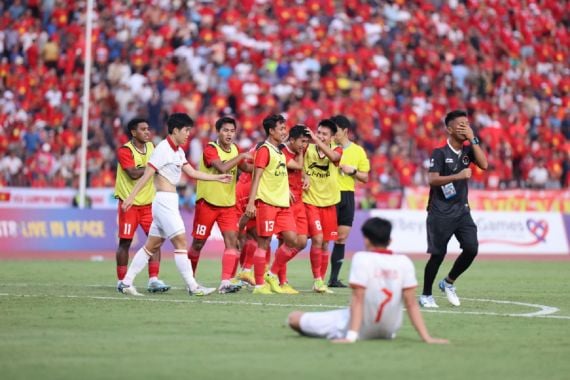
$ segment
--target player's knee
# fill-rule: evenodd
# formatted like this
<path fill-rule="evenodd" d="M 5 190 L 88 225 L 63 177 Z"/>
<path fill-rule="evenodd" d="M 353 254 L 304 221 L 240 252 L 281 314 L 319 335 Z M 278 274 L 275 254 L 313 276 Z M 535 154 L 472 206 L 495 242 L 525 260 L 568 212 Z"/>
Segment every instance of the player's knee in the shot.
<path fill-rule="evenodd" d="M 205 241 L 204 240 L 194 239 L 192 243 L 192 248 L 197 251 L 201 251 L 205 243 Z"/>
<path fill-rule="evenodd" d="M 301 332 L 300 325 L 301 316 L 303 315 L 303 312 L 299 311 L 294 311 L 289 314 L 287 322 L 289 326 L 290 327 L 294 330 L 298 332 Z"/>
<path fill-rule="evenodd" d="M 477 256 L 478 252 L 478 242 L 471 242 L 473 243 L 465 244 L 463 246 L 463 252 L 467 255 L 474 257 Z"/>
<path fill-rule="evenodd" d="M 307 238 L 305 237 L 303 238 L 298 238 L 296 244 L 296 248 L 300 251 L 306 248 L 307 244 Z"/>

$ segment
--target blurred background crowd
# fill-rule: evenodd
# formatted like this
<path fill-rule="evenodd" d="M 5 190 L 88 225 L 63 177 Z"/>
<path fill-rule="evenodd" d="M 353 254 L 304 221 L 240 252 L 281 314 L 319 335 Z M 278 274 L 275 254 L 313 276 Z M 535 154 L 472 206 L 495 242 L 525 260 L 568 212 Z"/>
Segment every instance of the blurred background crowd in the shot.
<path fill-rule="evenodd" d="M 372 165 L 371 179 L 365 191 L 368 198 L 386 191 L 427 184 L 427 164 L 432 148 L 446 143 L 442 119 L 449 109 L 466 108 L 488 154 L 490 166 L 488 172 L 474 171 L 471 187 L 484 189 L 536 188 L 557 189 L 570 186 L 570 2 L 551 0 L 419 0 L 415 1 L 345 0 L 228 0 L 212 1 L 152 0 L 126 1 L 100 0 L 96 2 L 93 36 L 93 60 L 87 169 L 89 187 L 114 187 L 117 147 L 128 140 L 124 127 L 131 117 L 146 116 L 158 140 L 165 136 L 164 119 L 170 112 L 187 112 L 197 122 L 187 148 L 189 160 L 196 165 L 206 142 L 215 136 L 214 121 L 223 114 L 232 115 L 239 121 L 237 143 L 244 150 L 264 137 L 260 121 L 270 113 L 284 113 L 290 125 L 304 123 L 313 129 L 319 120 L 342 112 L 354 122 L 353 139 L 367 149 Z M 57 0 L 5 0 L 0 3 L 0 186 L 53 187 L 78 186 L 78 177 L 83 84 L 85 1 Z M 190 198 L 192 183 L 183 190 Z"/>

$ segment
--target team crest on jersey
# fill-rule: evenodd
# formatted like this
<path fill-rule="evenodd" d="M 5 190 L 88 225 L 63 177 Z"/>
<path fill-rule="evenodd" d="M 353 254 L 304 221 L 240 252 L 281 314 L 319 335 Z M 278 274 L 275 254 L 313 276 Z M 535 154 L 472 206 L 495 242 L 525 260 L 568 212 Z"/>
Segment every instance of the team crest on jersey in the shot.
<path fill-rule="evenodd" d="M 462 157 L 462 162 L 464 166 L 468 166 L 470 164 L 470 160 L 468 156 L 466 155 Z"/>

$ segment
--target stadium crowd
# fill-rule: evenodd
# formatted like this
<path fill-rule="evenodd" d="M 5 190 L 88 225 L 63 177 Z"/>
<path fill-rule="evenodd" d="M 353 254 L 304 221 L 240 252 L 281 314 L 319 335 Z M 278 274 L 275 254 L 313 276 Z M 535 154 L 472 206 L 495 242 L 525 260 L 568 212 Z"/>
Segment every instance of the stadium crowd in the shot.
<path fill-rule="evenodd" d="M 239 146 L 245 150 L 264 136 L 260 121 L 269 114 L 279 112 L 285 114 L 289 124 L 302 123 L 314 128 L 319 120 L 341 112 L 353 121 L 355 140 L 367 149 L 373 168 L 365 199 L 379 192 L 426 184 L 430 150 L 446 142 L 442 118 L 449 109 L 466 108 L 489 156 L 489 171 L 474 170 L 471 188 L 568 188 L 570 184 L 570 3 L 553 0 L 419 0 L 415 1 L 313 0 L 227 0 L 211 1 L 151 0 L 127 1 L 97 0 L 93 33 L 93 63 L 87 164 L 89 187 L 114 186 L 117 147 L 126 142 L 125 124 L 136 115 L 148 118 L 157 140 L 165 136 L 164 119 L 171 112 L 187 112 L 197 122 L 188 149 L 190 162 L 197 164 L 205 143 L 215 134 L 214 121 L 225 113 L 239 120 Z M 62 187 L 78 185 L 84 51 L 85 1 L 57 0 L 4 0 L 0 6 L 0 186 Z"/>

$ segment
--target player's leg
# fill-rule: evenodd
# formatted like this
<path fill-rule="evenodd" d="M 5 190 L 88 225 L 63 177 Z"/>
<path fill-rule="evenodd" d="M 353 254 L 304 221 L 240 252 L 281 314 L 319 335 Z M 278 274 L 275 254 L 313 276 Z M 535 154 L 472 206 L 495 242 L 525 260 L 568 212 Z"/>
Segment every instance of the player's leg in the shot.
<path fill-rule="evenodd" d="M 469 268 L 473 262 L 478 252 L 477 228 L 470 214 L 466 214 L 461 219 L 455 232 L 455 235 L 460 244 L 462 251 L 455 261 L 453 266 L 446 278 L 440 281 L 439 287 L 445 294 L 449 302 L 455 306 L 460 306 L 460 301 L 456 293 L 456 290 L 454 284 L 455 280 Z"/>
<path fill-rule="evenodd" d="M 311 239 L 310 258 L 311 269 L 314 281 L 313 288 L 316 292 L 319 292 L 325 284 L 321 277 L 321 262 L 323 239 L 323 234 L 319 211 L 317 206 L 305 204 L 309 235 Z"/>
<path fill-rule="evenodd" d="M 255 251 L 253 263 L 256 286 L 253 293 L 256 294 L 273 294 L 272 289 L 270 285 L 265 282 L 265 266 L 266 260 L 265 258 L 266 252 L 270 245 L 271 238 L 275 232 L 275 222 L 278 211 L 279 208 L 267 204 L 261 201 L 256 201 L 256 225 L 258 237 L 257 240 L 258 246 Z"/>
<path fill-rule="evenodd" d="M 181 233 L 175 233 L 170 235 L 170 240 L 174 248 L 174 258 L 176 266 L 183 280 L 190 295 L 203 296 L 213 293 L 217 288 L 209 288 L 199 285 L 195 278 L 190 261 L 187 256 L 187 242 L 184 229 Z M 179 221 L 183 224 L 181 217 Z"/>
<path fill-rule="evenodd" d="M 454 226 L 450 225 L 449 221 L 429 214 L 428 215 L 426 224 L 427 228 L 427 237 L 428 253 L 430 257 L 427 262 L 424 271 L 424 278 L 423 291 L 420 297 L 419 302 L 422 307 L 433 308 L 439 307 L 435 302 L 432 293 L 433 284 L 437 275 L 439 269 L 447 252 L 447 245 L 454 231 Z"/>
<path fill-rule="evenodd" d="M 337 240 L 334 245 L 331 257 L 331 272 L 328 284 L 329 287 L 335 287 L 342 288 L 347 287 L 338 278 L 345 256 L 345 244 L 351 230 L 354 218 L 355 211 L 354 192 L 341 192 L 341 201 L 337 206 L 337 217 L 338 231 Z"/>
<path fill-rule="evenodd" d="M 252 272 L 253 263 L 254 259 L 254 255 L 257 248 L 257 236 L 255 224 L 255 219 L 248 221 L 246 229 L 246 242 L 242 250 L 240 258 L 243 257 L 243 263 L 241 263 L 241 269 L 237 276 L 239 280 L 246 282 L 253 286 L 256 285 L 254 276 Z"/>
<path fill-rule="evenodd" d="M 192 232 L 193 240 L 191 246 L 188 250 L 187 256 L 191 263 L 194 273 L 196 273 L 201 251 L 211 233 L 211 230 L 219 212 L 202 199 L 197 202 L 194 214 L 193 228 Z"/>
<path fill-rule="evenodd" d="M 329 252 L 329 242 L 337 240 L 338 231 L 336 208 L 335 206 L 326 207 L 320 208 L 321 221 L 322 225 L 323 235 L 323 241 L 321 257 L 321 271 L 320 275 L 323 280 L 326 276 L 326 274 L 328 267 L 330 253 Z"/>
<path fill-rule="evenodd" d="M 217 292 L 224 294 L 227 293 L 233 293 L 238 291 L 241 288 L 231 283 L 231 280 L 234 276 L 234 271 L 237 267 L 239 260 L 239 252 L 237 249 L 237 245 L 238 235 L 236 230 L 228 231 L 230 230 L 226 230 L 221 232 L 224 240 L 225 247 L 222 258 L 221 282 Z M 221 230 L 223 226 L 219 223 L 218 223 Z"/>
<path fill-rule="evenodd" d="M 148 269 L 149 279 L 147 289 L 150 292 L 167 292 L 171 287 L 158 278 L 160 269 L 161 254 L 160 247 L 159 247 L 156 253 L 151 256 L 148 265 Z M 138 214 L 138 224 L 140 225 L 147 236 L 149 235 L 150 227 L 152 223 L 152 205 L 142 206 L 137 208 Z"/>
<path fill-rule="evenodd" d="M 124 278 L 128 268 L 129 258 L 129 251 L 135 231 L 137 227 L 137 217 L 136 212 L 133 207 L 126 211 L 123 211 L 121 206 L 123 202 L 119 201 L 118 212 L 118 231 L 119 243 L 116 252 L 116 263 L 117 283 L 120 283 Z"/>
<path fill-rule="evenodd" d="M 119 284 L 117 288 L 118 291 L 124 294 L 135 295 L 141 295 L 137 291 L 133 284 L 136 277 L 148 264 L 148 262 L 151 256 L 156 253 L 164 241 L 164 237 L 160 236 L 159 229 L 153 224 L 151 227 L 150 233 L 144 246 L 140 248 L 134 256 L 123 280 Z"/>
<path fill-rule="evenodd" d="M 288 321 L 289 326 L 294 330 L 305 336 L 329 339 L 337 339 L 345 336 L 349 321 L 350 315 L 348 308 L 323 312 L 305 312 L 295 311 L 289 314 Z"/>

